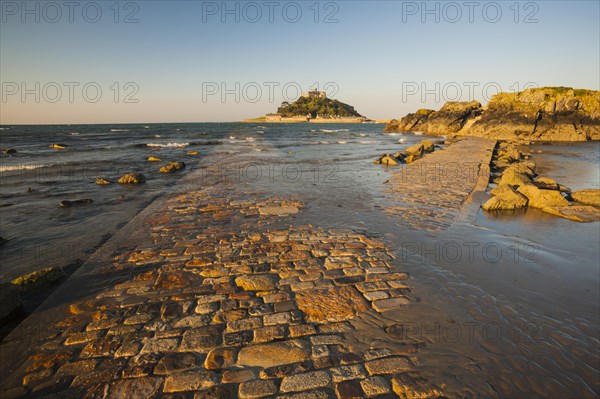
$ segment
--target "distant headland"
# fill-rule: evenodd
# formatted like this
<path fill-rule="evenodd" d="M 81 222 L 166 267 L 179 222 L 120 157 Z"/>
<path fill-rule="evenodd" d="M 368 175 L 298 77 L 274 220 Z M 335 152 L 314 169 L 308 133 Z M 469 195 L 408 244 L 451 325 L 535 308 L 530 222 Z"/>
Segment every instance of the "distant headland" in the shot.
<path fill-rule="evenodd" d="M 263 117 L 245 120 L 242 122 L 288 123 L 377 123 L 356 112 L 354 107 L 340 101 L 328 98 L 325 91 L 312 90 L 304 93 L 295 102 L 291 103 L 284 101 L 278 109 L 276 113 L 270 113 Z"/>

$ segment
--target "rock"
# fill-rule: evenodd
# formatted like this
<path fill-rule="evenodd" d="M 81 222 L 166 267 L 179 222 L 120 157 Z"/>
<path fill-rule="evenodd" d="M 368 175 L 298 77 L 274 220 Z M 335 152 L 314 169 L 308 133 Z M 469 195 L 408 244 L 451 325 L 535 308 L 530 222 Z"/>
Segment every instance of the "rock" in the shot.
<path fill-rule="evenodd" d="M 78 199 L 80 200 L 68 201 L 70 200 L 65 200 L 61 201 L 60 206 L 60 207 L 67 208 L 81 205 L 90 204 L 94 202 L 92 199 Z"/>
<path fill-rule="evenodd" d="M 185 168 L 185 163 L 181 162 L 170 162 L 170 163 L 160 168 L 160 172 L 165 173 L 172 173 L 181 169 Z"/>
<path fill-rule="evenodd" d="M 584 190 L 580 190 L 572 193 L 571 196 L 573 200 L 579 203 L 600 207 L 600 189 L 588 189 Z"/>
<path fill-rule="evenodd" d="M 8 154 L 13 154 L 17 153 L 17 150 L 12 148 L 10 148 L 6 150 L 5 153 Z"/>
<path fill-rule="evenodd" d="M 21 300 L 20 295 L 21 289 L 13 284 L 3 283 L 5 284 L 0 284 L 0 324 L 4 325 L 9 320 L 20 315 L 23 309 Z"/>
<path fill-rule="evenodd" d="M 231 348 L 224 348 L 220 347 L 214 349 L 209 352 L 205 361 L 204 365 L 206 369 L 211 370 L 218 370 L 225 369 L 229 368 L 235 364 L 235 360 L 236 354 L 235 350 Z"/>
<path fill-rule="evenodd" d="M 435 144 L 430 140 L 426 139 L 419 143 L 423 146 L 423 150 L 425 153 L 429 153 L 434 151 Z"/>
<path fill-rule="evenodd" d="M 423 144 L 416 144 L 404 150 L 404 154 L 408 156 L 415 156 L 419 157 L 423 155 L 424 151 L 424 147 Z"/>
<path fill-rule="evenodd" d="M 284 216 L 297 213 L 299 212 L 299 208 L 295 206 L 289 205 L 282 206 L 264 206 L 259 208 L 259 212 L 261 215 L 265 215 Z"/>
<path fill-rule="evenodd" d="M 307 373 L 285 376 L 282 381 L 280 388 L 281 392 L 288 392 L 307 391 L 309 390 L 328 386 L 331 382 L 331 376 L 325 371 L 315 371 Z"/>
<path fill-rule="evenodd" d="M 108 180 L 103 178 L 97 178 L 95 181 L 96 184 L 99 185 L 109 185 L 113 183 Z"/>
<path fill-rule="evenodd" d="M 197 364 L 196 357 L 191 353 L 170 353 L 162 357 L 158 363 L 154 368 L 154 374 L 161 375 L 169 375 L 174 373 L 188 370 L 196 368 Z"/>
<path fill-rule="evenodd" d="M 296 340 L 280 341 L 263 344 L 242 347 L 238 355 L 238 365 L 252 367 L 261 367 L 265 368 L 299 362 L 309 359 L 311 353 L 310 346 L 306 341 L 295 339 Z"/>
<path fill-rule="evenodd" d="M 65 144 L 61 144 L 55 143 L 50 145 L 49 148 L 58 149 L 63 149 L 69 146 Z"/>
<path fill-rule="evenodd" d="M 143 183 L 145 182 L 145 178 L 143 174 L 139 173 L 128 173 L 119 178 L 118 183 L 121 184 L 138 184 Z"/>
<path fill-rule="evenodd" d="M 61 268 L 55 267 L 48 267 L 17 278 L 12 280 L 11 284 L 22 288 L 24 292 L 28 292 L 52 283 L 64 277 L 65 274 Z"/>
<path fill-rule="evenodd" d="M 543 177 L 539 177 L 535 182 L 534 180 L 534 185 L 538 187 L 538 188 L 550 190 L 559 190 L 559 184 L 554 180 L 549 178 Z"/>
<path fill-rule="evenodd" d="M 385 132 L 401 132 L 414 131 L 426 121 L 430 115 L 436 111 L 425 109 L 421 109 L 416 112 L 412 114 L 409 114 L 403 118 L 399 121 L 394 119 L 387 124 L 384 129 Z"/>
<path fill-rule="evenodd" d="M 498 157 L 497 155 L 498 160 L 501 160 L 506 162 L 511 163 L 518 161 L 521 157 L 521 153 L 515 148 L 511 146 L 512 147 L 508 147 L 504 150 L 502 150 L 498 151 Z"/>
<path fill-rule="evenodd" d="M 6 245 L 5 244 L 9 241 L 7 240 L 2 237 L 0 237 L 0 246 Z"/>
<path fill-rule="evenodd" d="M 530 207 L 542 209 L 546 207 L 564 207 L 569 205 L 568 201 L 564 198 L 560 192 L 556 190 L 547 190 L 541 189 L 531 184 L 520 185 L 517 191 L 527 197 L 528 201 L 528 206 Z"/>
<path fill-rule="evenodd" d="M 508 185 L 516 187 L 527 185 L 532 185 L 530 177 L 526 174 L 516 169 L 509 167 L 503 173 L 500 180 L 499 185 Z"/>
<path fill-rule="evenodd" d="M 410 370 L 410 363 L 405 358 L 397 357 L 391 357 L 389 358 L 379 359 L 370 361 L 365 363 L 365 366 L 370 375 L 379 374 L 394 374 Z"/>
<path fill-rule="evenodd" d="M 455 133 L 461 130 L 467 122 L 481 114 L 482 110 L 481 104 L 475 100 L 471 102 L 448 102 L 437 112 L 430 110 L 419 110 L 414 114 L 409 114 L 399 121 L 393 120 L 385 127 L 384 131 L 394 131 L 398 132 L 407 131 L 418 131 L 430 134 L 444 134 Z"/>
<path fill-rule="evenodd" d="M 255 399 L 262 398 L 273 395 L 277 393 L 277 387 L 272 380 L 255 380 L 241 383 L 239 387 L 238 396 L 241 399 Z"/>
<path fill-rule="evenodd" d="M 368 308 L 367 303 L 354 287 L 350 286 L 334 287 L 301 291 L 296 293 L 296 301 L 299 308 L 304 314 L 308 321 L 320 323 L 327 321 L 333 322 L 342 321 L 354 318 L 357 314 L 365 312 Z"/>
<path fill-rule="evenodd" d="M 585 205 L 583 206 L 576 206 L 554 207 L 546 207 L 542 209 L 542 211 L 561 217 L 575 221 L 580 222 L 595 222 L 600 221 L 600 208 Z"/>
<path fill-rule="evenodd" d="M 559 184 L 559 191 L 565 193 L 571 193 L 572 190 L 569 188 L 565 186 Z"/>
<path fill-rule="evenodd" d="M 237 277 L 235 280 L 236 285 L 246 291 L 268 291 L 273 290 L 277 288 L 278 278 L 276 275 L 268 274 L 264 274 L 260 275 L 245 275 Z"/>
<path fill-rule="evenodd" d="M 410 164 L 419 159 L 419 157 L 412 155 L 410 155 L 405 158 L 405 162 L 406 164 Z"/>
<path fill-rule="evenodd" d="M 188 150 L 187 155 L 199 155 L 199 151 L 189 151 Z"/>
<path fill-rule="evenodd" d="M 147 161 L 152 162 L 162 162 L 162 159 L 154 156 L 149 156 L 147 159 Z"/>
<path fill-rule="evenodd" d="M 384 154 L 382 158 L 380 159 L 380 163 L 385 166 L 394 166 L 398 165 L 398 161 L 392 156 L 389 154 Z"/>
<path fill-rule="evenodd" d="M 403 297 L 396 297 L 398 298 L 393 298 L 377 300 L 373 302 L 373 308 L 379 312 L 383 312 L 391 310 L 395 310 L 399 309 L 402 305 L 406 305 L 410 303 L 409 300 Z"/>
<path fill-rule="evenodd" d="M 140 377 L 142 378 L 123 379 L 116 381 L 111 385 L 108 397 L 121 398 L 149 398 L 158 396 L 159 394 L 162 383 L 162 379 L 149 377 Z"/>
<path fill-rule="evenodd" d="M 480 136 L 500 140 L 513 140 L 518 142 L 547 141 L 583 141 L 600 140 L 600 96 L 598 91 L 586 90 L 576 90 L 565 87 L 546 87 L 542 88 L 533 88 L 516 93 L 498 93 L 491 98 L 485 110 L 476 102 L 466 103 L 448 102 L 438 111 L 420 110 L 413 114 L 409 114 L 400 120 L 393 120 L 385 126 L 385 131 L 403 132 L 408 131 L 419 131 L 429 134 L 455 134 Z M 516 158 L 512 153 L 508 158 Z"/>
<path fill-rule="evenodd" d="M 492 190 L 491 193 L 494 197 L 487 201 L 482 207 L 486 211 L 519 209 L 527 206 L 529 200 L 523 195 L 513 190 L 512 187 L 506 184 L 502 184 Z"/>
<path fill-rule="evenodd" d="M 168 393 L 177 392 L 201 390 L 215 386 L 215 375 L 211 372 L 198 369 L 200 370 L 188 371 L 171 375 L 166 378 L 163 388 L 163 391 Z"/>

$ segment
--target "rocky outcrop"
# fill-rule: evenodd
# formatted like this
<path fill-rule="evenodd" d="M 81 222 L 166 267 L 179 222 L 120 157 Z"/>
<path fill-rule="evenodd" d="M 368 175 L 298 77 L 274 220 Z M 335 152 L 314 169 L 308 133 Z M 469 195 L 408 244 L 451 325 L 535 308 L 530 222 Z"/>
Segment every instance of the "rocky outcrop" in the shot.
<path fill-rule="evenodd" d="M 372 163 L 379 164 L 386 166 L 395 166 L 401 163 L 412 163 L 426 154 L 434 151 L 435 147 L 435 143 L 426 139 L 417 144 L 405 149 L 403 153 L 398 152 L 392 155 L 390 154 L 384 154 Z"/>
<path fill-rule="evenodd" d="M 162 162 L 162 159 L 154 156 L 149 156 L 147 159 L 147 161 L 152 162 Z"/>
<path fill-rule="evenodd" d="M 547 177 L 539 177 L 535 172 L 535 163 L 531 161 L 520 161 L 523 156 L 512 144 L 500 143 L 494 154 L 492 165 L 492 180 L 499 185 L 490 191 L 492 197 L 481 207 L 486 211 L 492 211 L 513 210 L 527 207 L 540 209 L 544 212 L 579 222 L 591 222 L 600 220 L 600 190 L 583 190 L 569 195 L 570 189 Z M 573 200 L 585 205 L 570 205 L 569 198 Z"/>
<path fill-rule="evenodd" d="M 22 291 L 29 292 L 50 284 L 59 280 L 65 276 L 65 274 L 61 268 L 55 267 L 49 267 L 42 269 L 14 279 L 11 283 L 14 286 L 20 287 Z"/>
<path fill-rule="evenodd" d="M 600 207 L 600 189 L 589 189 L 585 190 L 582 190 L 574 192 L 571 195 L 572 199 L 577 202 L 582 204 L 595 206 Z"/>
<path fill-rule="evenodd" d="M 119 178 L 118 183 L 121 184 L 138 184 L 143 183 L 145 182 L 145 178 L 143 174 L 139 173 L 128 173 Z"/>
<path fill-rule="evenodd" d="M 385 127 L 385 131 L 418 131 L 430 134 L 452 134 L 480 136 L 500 140 L 555 141 L 575 141 L 600 140 L 600 92 L 589 90 L 578 90 L 562 87 L 550 87 L 529 89 L 518 93 L 500 93 L 492 97 L 487 107 L 483 109 L 478 102 L 448 102 L 438 111 L 420 110 L 403 118 L 399 121 L 393 120 Z"/>
<path fill-rule="evenodd" d="M 494 196 L 481 207 L 486 211 L 503 210 L 509 210 L 523 208 L 528 205 L 528 198 L 519 192 L 514 190 L 509 184 L 501 184 L 490 192 Z"/>
<path fill-rule="evenodd" d="M 181 162 L 170 162 L 170 163 L 160 168 L 160 172 L 165 173 L 172 173 L 181 169 L 185 168 L 185 163 Z"/>

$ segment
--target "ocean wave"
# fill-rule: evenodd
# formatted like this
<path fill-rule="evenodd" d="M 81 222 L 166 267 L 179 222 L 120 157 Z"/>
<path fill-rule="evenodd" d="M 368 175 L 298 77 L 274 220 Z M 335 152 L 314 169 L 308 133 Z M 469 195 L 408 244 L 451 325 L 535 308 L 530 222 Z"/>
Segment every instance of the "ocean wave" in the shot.
<path fill-rule="evenodd" d="M 358 143 L 363 144 L 378 144 L 382 142 L 379 140 L 359 140 Z"/>
<path fill-rule="evenodd" d="M 328 133 L 344 132 L 348 132 L 350 130 L 348 129 L 320 129 L 321 132 Z"/>
<path fill-rule="evenodd" d="M 263 134 L 264 132 L 265 131 L 257 130 L 256 133 Z"/>
<path fill-rule="evenodd" d="M 151 126 L 146 125 L 144 126 L 142 127 L 146 129 L 147 129 Z"/>
<path fill-rule="evenodd" d="M 231 140 L 235 140 L 237 138 L 234 136 L 229 136 L 230 141 Z"/>
<path fill-rule="evenodd" d="M 52 165 L 46 164 L 21 164 L 19 165 L 0 165 L 0 173 L 3 172 L 19 171 L 24 170 L 33 170 L 45 167 L 53 166 Z"/>
<path fill-rule="evenodd" d="M 129 131 L 129 129 L 110 129 L 111 132 L 125 132 Z"/>
<path fill-rule="evenodd" d="M 399 139 L 397 142 L 399 143 L 403 143 L 407 140 L 404 138 Z"/>
<path fill-rule="evenodd" d="M 154 137 L 157 138 L 161 138 L 161 135 L 157 134 L 155 134 Z"/>
<path fill-rule="evenodd" d="M 337 141 L 337 144 L 346 144 L 349 142 L 345 141 Z"/>
<path fill-rule="evenodd" d="M 79 136 L 80 133 L 78 132 L 70 132 L 70 135 L 75 136 Z"/>
<path fill-rule="evenodd" d="M 421 136 L 423 135 L 423 132 L 414 132 L 413 131 L 414 135 Z"/>
<path fill-rule="evenodd" d="M 393 132 L 391 133 L 386 133 L 386 135 L 391 136 L 398 136 L 399 134 L 400 133 Z"/>
<path fill-rule="evenodd" d="M 147 143 L 146 146 L 149 147 L 174 148 L 172 147 L 183 148 L 189 146 L 189 143 L 185 142 L 185 143 L 174 142 L 171 142 L 167 143 Z"/>

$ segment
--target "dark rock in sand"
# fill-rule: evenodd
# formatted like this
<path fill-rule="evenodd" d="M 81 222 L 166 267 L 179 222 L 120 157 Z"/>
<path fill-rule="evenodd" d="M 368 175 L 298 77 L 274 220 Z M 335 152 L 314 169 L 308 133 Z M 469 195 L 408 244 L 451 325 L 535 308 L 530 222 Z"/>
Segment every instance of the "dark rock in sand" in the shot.
<path fill-rule="evenodd" d="M 589 205 L 600 207 L 600 189 L 587 189 L 585 190 L 580 190 L 572 193 L 571 196 L 574 201 L 584 204 Z"/>
<path fill-rule="evenodd" d="M 2 246 L 8 242 L 8 240 L 7 240 L 2 237 L 0 237 L 0 246 Z"/>
<path fill-rule="evenodd" d="M 17 150 L 12 148 L 10 148 L 5 151 L 7 155 L 8 154 L 13 154 L 17 153 Z"/>
<path fill-rule="evenodd" d="M 74 206 L 90 204 L 94 202 L 92 199 L 80 199 L 78 200 L 71 201 L 67 200 L 61 201 L 60 206 L 64 208 L 72 207 Z"/>
<path fill-rule="evenodd" d="M 20 315 L 23 309 L 21 300 L 20 295 L 21 289 L 13 284 L 3 283 L 5 284 L 0 284 L 0 324 L 4 324 L 11 319 Z"/>
<path fill-rule="evenodd" d="M 160 172 L 165 173 L 172 173 L 181 169 L 185 168 L 185 163 L 181 162 L 170 162 L 170 163 L 160 168 Z"/>
<path fill-rule="evenodd" d="M 65 274 L 61 268 L 55 267 L 48 267 L 14 279 L 11 283 L 13 286 L 20 287 L 24 292 L 28 292 L 35 290 L 59 280 L 65 276 Z"/>
<path fill-rule="evenodd" d="M 143 183 L 145 182 L 145 178 L 143 174 L 139 173 L 129 173 L 127 174 L 122 176 L 118 181 L 119 184 L 138 184 Z"/>

